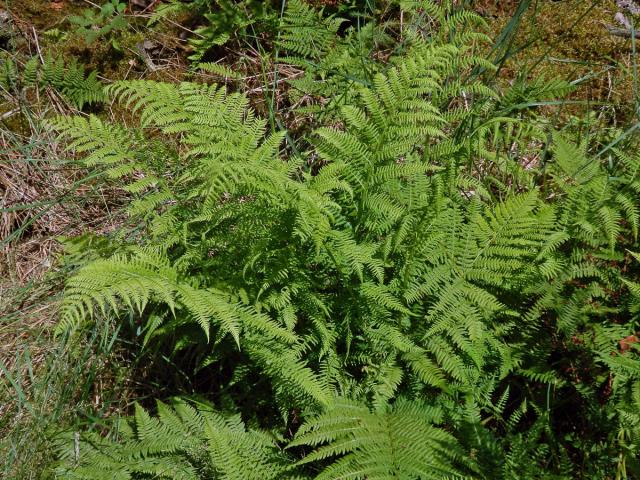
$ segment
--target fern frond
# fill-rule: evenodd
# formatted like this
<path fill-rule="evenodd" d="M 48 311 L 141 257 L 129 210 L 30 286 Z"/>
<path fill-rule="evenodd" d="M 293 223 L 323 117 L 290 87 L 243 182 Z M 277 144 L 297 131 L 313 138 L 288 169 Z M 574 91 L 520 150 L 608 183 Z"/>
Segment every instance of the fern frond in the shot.
<path fill-rule="evenodd" d="M 325 413 L 311 419 L 303 425 L 289 447 L 304 445 L 317 447 L 315 451 L 307 455 L 300 463 L 309 463 L 337 457 L 330 466 L 324 469 L 316 478 L 323 479 L 351 478 L 358 479 L 378 479 L 396 477 L 411 479 L 436 479 L 462 476 L 464 471 L 465 455 L 451 435 L 433 424 L 439 420 L 439 412 L 422 404 L 399 400 L 394 407 L 371 413 L 367 407 L 341 399 Z"/>

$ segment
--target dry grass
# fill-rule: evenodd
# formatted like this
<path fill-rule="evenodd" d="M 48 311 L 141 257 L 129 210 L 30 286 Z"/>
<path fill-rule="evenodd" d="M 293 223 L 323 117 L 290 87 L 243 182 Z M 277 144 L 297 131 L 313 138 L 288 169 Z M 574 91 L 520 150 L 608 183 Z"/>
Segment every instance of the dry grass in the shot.
<path fill-rule="evenodd" d="M 63 101 L 51 102 L 54 92 L 30 96 L 27 102 L 0 89 L 0 112 L 11 112 L 0 119 L 0 459 L 0 478 L 35 478 L 36 465 L 47 460 L 47 448 L 41 448 L 44 430 L 77 410 L 112 408 L 105 404 L 109 396 L 105 392 L 115 383 L 107 380 L 112 366 L 118 363 L 99 336 L 74 344 L 63 344 L 51 334 L 57 321 L 58 304 L 64 272 L 57 259 L 61 249 L 59 238 L 91 232 L 104 234 L 117 229 L 125 219 L 119 208 L 127 198 L 119 188 L 94 182 L 87 171 L 81 168 L 61 150 L 52 133 L 45 128 L 43 120 L 53 104 L 61 114 L 66 107 Z"/>
<path fill-rule="evenodd" d="M 95 188 L 87 178 L 87 172 L 73 164 L 59 148 L 52 134 L 43 128 L 38 115 L 31 111 L 28 115 L 29 135 L 19 135 L 4 129 L 0 130 L 0 149 L 3 153 L 0 163 L 0 197 L 2 204 L 0 217 L 0 310 L 6 315 L 12 310 L 10 304 L 23 314 L 28 303 L 16 304 L 15 291 L 42 281 L 54 265 L 60 248 L 59 237 L 77 235 L 90 231 L 97 233 L 107 233 L 116 229 L 123 222 L 123 216 L 117 212 L 125 197 L 120 191 L 103 186 Z M 38 316 L 30 312 L 24 322 L 35 322 L 44 327 Z M 0 352 L 0 361 L 7 362 L 7 349 Z M 4 343 L 3 336 L 0 330 L 0 343 Z"/>

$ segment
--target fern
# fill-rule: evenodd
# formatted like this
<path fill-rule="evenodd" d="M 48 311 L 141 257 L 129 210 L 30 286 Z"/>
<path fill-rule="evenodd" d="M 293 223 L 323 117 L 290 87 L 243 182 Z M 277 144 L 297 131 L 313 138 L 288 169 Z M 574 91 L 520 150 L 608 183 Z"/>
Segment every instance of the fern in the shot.
<path fill-rule="evenodd" d="M 151 417 L 147 411 L 137 405 L 134 418 L 120 424 L 115 438 L 109 439 L 91 436 L 76 440 L 63 437 L 58 439 L 61 463 L 56 472 L 59 478 L 94 480 L 106 478 L 139 479 L 152 475 L 158 478 L 189 479 L 220 478 L 231 479 L 312 478 L 295 474 L 298 466 L 337 456 L 337 460 L 314 478 L 387 478 L 394 475 L 403 478 L 459 478 L 473 473 L 475 466 L 451 435 L 435 425 L 443 420 L 439 409 L 412 402 L 400 401 L 393 407 L 374 412 L 361 405 L 341 399 L 324 414 L 310 419 L 301 427 L 296 437 L 286 448 L 293 449 L 306 444 L 318 448 L 295 465 L 291 456 L 279 449 L 275 438 L 266 432 L 247 428 L 237 415 L 223 415 L 201 403 L 197 409 L 182 400 L 170 406 L 158 402 L 158 417 Z"/>
<path fill-rule="evenodd" d="M 197 409 L 185 402 L 178 402 L 170 406 L 158 402 L 158 417 L 151 417 L 147 411 L 137 405 L 135 415 L 130 421 L 121 423 L 116 439 L 108 440 L 95 436 L 81 439 L 76 449 L 72 440 L 59 439 L 60 455 L 64 462 L 56 471 L 58 478 L 83 480 L 114 479 L 140 479 L 149 477 L 186 480 L 211 478 L 240 479 L 269 479 L 294 478 L 285 473 L 288 466 L 287 457 L 278 447 L 274 439 L 264 432 L 253 429 L 247 429 L 238 416 L 225 416 L 205 405 L 199 405 Z"/>
<path fill-rule="evenodd" d="M 337 32 L 343 20 L 338 18 L 327 18 L 304 2 L 300 0 L 293 0 L 288 2 L 281 23 L 281 27 L 278 46 L 299 56 L 319 59 L 330 51 L 334 42 L 338 41 Z"/>
<path fill-rule="evenodd" d="M 482 19 L 447 2 L 400 2 L 402 23 L 388 9 L 389 21 L 378 25 L 369 16 L 352 23 L 298 1 L 287 2 L 275 43 L 278 59 L 301 70 L 285 89 L 295 115 L 316 114 L 296 132 L 277 129 L 253 110 L 248 96 L 219 86 L 191 82 L 117 81 L 105 93 L 132 111 L 138 119 L 124 127 L 93 117 L 52 119 L 51 126 L 82 165 L 102 171 L 132 196 L 129 213 L 136 228 L 123 233 L 105 258 L 90 257 L 67 282 L 58 334 L 112 315 L 133 319 L 144 347 L 187 356 L 194 371 L 215 372 L 209 393 L 228 412 L 242 411 L 247 423 L 273 426 L 277 438 L 295 438 L 283 456 L 275 443 L 251 444 L 255 430 L 233 430 L 227 415 L 171 412 L 161 407 L 156 420 L 140 410 L 120 443 L 104 442 L 75 468 L 66 466 L 69 476 L 100 465 L 133 478 L 169 473 L 177 478 L 253 478 L 246 465 L 256 461 L 256 474 L 326 478 L 570 478 L 577 458 L 586 466 L 597 455 L 581 436 L 591 421 L 603 436 L 617 432 L 590 472 L 604 472 L 613 465 L 625 472 L 636 454 L 637 396 L 635 341 L 622 355 L 615 343 L 636 334 L 638 272 L 626 250 L 637 251 L 640 162 L 616 141 L 603 148 L 585 139 L 577 144 L 573 130 L 550 134 L 534 106 L 570 89 L 564 81 L 521 80 L 504 92 L 482 76 L 496 68 L 478 53 L 485 39 Z M 565 398 L 579 406 L 585 424 L 568 419 Z M 191 417 L 196 427 L 190 441 L 180 432 Z M 205 67 L 220 75 L 234 77 L 226 67 Z"/>
<path fill-rule="evenodd" d="M 87 75 L 84 67 L 74 58 L 70 61 L 65 62 L 61 57 L 54 57 L 48 54 L 41 63 L 40 57 L 29 57 L 20 69 L 12 58 L 7 58 L 3 63 L 4 74 L 0 79 L 0 85 L 7 89 L 22 88 L 34 88 L 41 90 L 52 88 L 59 92 L 74 107 L 81 109 L 88 104 L 95 104 L 104 101 L 103 85 L 98 78 L 96 71 L 90 71 Z"/>
<path fill-rule="evenodd" d="M 190 323 L 198 324 L 208 342 L 214 325 L 216 343 L 227 334 L 275 384 L 286 406 L 290 394 L 320 405 L 330 405 L 330 388 L 352 391 L 354 386 L 349 377 L 359 370 L 367 372 L 361 383 L 367 387 L 354 395 L 382 404 L 394 397 L 403 381 L 418 381 L 445 389 L 444 376 L 469 389 L 485 374 L 506 375 L 513 368 L 502 339 L 511 327 L 509 305 L 500 300 L 541 275 L 536 263 L 552 230 L 553 211 L 538 208 L 537 196 L 531 193 L 485 209 L 478 201 L 463 201 L 459 169 L 451 163 L 452 149 L 441 149 L 436 159 L 426 154 L 425 144 L 446 145 L 447 122 L 434 99 L 456 93 L 440 87 L 438 70 L 460 53 L 457 47 L 421 45 L 412 50 L 406 60 L 372 78 L 370 87 L 359 87 L 351 105 L 341 108 L 344 129 L 320 128 L 316 133 L 317 154 L 327 164 L 314 177 L 300 172 L 298 163 L 284 164 L 278 157 L 282 132 L 266 137 L 265 122 L 255 116 L 241 94 L 227 94 L 224 88 L 188 83 L 173 85 L 148 81 L 116 82 L 106 90 L 140 115 L 141 124 L 176 139 L 184 171 L 171 186 L 150 168 L 145 137 L 118 131 L 94 118 L 76 120 L 58 119 L 53 124 L 79 153 L 90 152 L 84 161 L 89 165 L 106 165 L 108 175 L 126 177 L 137 171 L 145 173 L 126 188 L 143 196 L 129 210 L 148 219 L 151 234 L 143 250 L 130 246 L 129 252 L 90 264 L 69 282 L 60 332 L 78 324 L 97 307 L 100 311 L 127 309 L 143 316 L 166 307 L 175 319 L 153 332 L 156 338 L 169 328 L 183 329 Z M 338 360 L 349 373 L 345 376 L 325 363 L 343 349 L 354 351 L 354 358 Z M 308 346 L 285 355 L 291 344 L 300 341 L 302 346 L 323 344 L 323 356 L 308 352 Z M 309 271 L 310 263 L 333 279 L 318 286 Z M 378 331 L 398 331 L 396 344 L 380 339 Z M 285 303 L 268 301 L 284 289 L 291 291 Z M 379 351 L 366 356 L 369 342 L 377 343 Z M 295 333 L 284 330 L 283 325 L 295 325 Z M 128 135 L 126 142 L 113 140 Z"/>
<path fill-rule="evenodd" d="M 368 479 L 397 478 L 416 479 L 433 479 L 461 477 L 466 469 L 472 466 L 451 435 L 434 425 L 441 419 L 441 412 L 417 403 L 399 401 L 393 408 L 371 413 L 369 409 L 358 404 L 342 400 L 326 413 L 309 420 L 299 431 L 295 439 L 288 447 L 306 445 L 318 448 L 303 459 L 302 464 L 337 457 L 335 461 L 318 475 L 316 479 L 336 479 L 341 478 Z"/>

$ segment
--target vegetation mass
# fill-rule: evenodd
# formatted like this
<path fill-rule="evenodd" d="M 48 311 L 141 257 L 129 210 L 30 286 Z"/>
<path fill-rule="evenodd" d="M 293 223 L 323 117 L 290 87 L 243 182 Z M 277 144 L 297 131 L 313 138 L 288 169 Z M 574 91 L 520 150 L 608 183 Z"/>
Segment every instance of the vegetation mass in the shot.
<path fill-rule="evenodd" d="M 485 4 L 444 0 L 326 1 L 182 0 L 111 2 L 101 5 L 54 2 L 47 6 L 65 14 L 56 26 L 25 27 L 28 7 L 0 11 L 0 70 L 4 255 L 0 331 L 9 354 L 0 356 L 0 443 L 6 478 L 107 479 L 576 479 L 640 479 L 640 170 L 637 76 L 633 2 L 595 3 L 584 12 L 608 8 L 629 32 L 612 40 L 620 49 L 605 69 L 577 60 L 581 74 L 549 68 L 554 38 L 538 58 L 540 43 L 526 22 L 539 11 L 537 2 L 521 0 L 505 22 L 493 20 Z M 607 98 L 590 88 L 603 77 L 620 79 L 621 90 Z"/>

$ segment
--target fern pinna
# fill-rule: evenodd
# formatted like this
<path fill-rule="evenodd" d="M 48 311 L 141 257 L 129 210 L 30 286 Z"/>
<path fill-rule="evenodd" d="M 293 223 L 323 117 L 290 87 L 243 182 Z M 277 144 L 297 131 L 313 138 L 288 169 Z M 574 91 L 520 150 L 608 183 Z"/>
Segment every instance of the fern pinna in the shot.
<path fill-rule="evenodd" d="M 637 387 L 623 380 L 638 365 L 634 352 L 616 358 L 614 336 L 633 333 L 634 323 L 595 325 L 608 312 L 633 317 L 635 279 L 622 276 L 616 264 L 629 262 L 628 247 L 635 246 L 638 220 L 638 159 L 614 148 L 607 167 L 596 154 L 558 134 L 553 137 L 553 162 L 529 169 L 500 157 L 498 136 L 524 144 L 518 137 L 541 138 L 539 125 L 508 113 L 498 92 L 479 81 L 479 71 L 493 68 L 469 47 L 483 37 L 454 27 L 479 20 L 428 2 L 401 2 L 410 20 L 402 53 L 368 70 L 366 81 L 353 82 L 353 70 L 309 71 L 306 93 L 322 96 L 337 85 L 349 92 L 327 108 L 327 123 L 304 140 L 309 150 L 299 153 L 284 131 L 267 131 L 267 122 L 256 115 L 245 96 L 215 85 L 128 80 L 111 84 L 106 93 L 138 113 L 142 129 L 126 129 L 95 117 L 57 118 L 51 122 L 62 140 L 90 166 L 101 166 L 109 179 L 118 178 L 134 198 L 128 212 L 138 225 L 114 253 L 85 264 L 67 283 L 58 333 L 69 333 L 89 320 L 126 313 L 135 319 L 143 344 L 176 355 L 187 351 L 198 369 L 221 371 L 211 394 L 226 410 L 241 411 L 252 426 L 288 424 L 290 431 L 274 440 L 221 415 L 209 420 L 189 407 L 177 414 L 161 406 L 155 421 L 140 409 L 121 441 L 83 451 L 61 467 L 67 478 L 99 478 L 102 463 L 135 479 L 151 475 L 182 478 L 252 478 L 244 466 L 226 466 L 228 462 L 255 461 L 255 476 L 303 478 L 563 478 L 570 455 L 561 444 L 542 440 L 553 432 L 551 390 L 592 400 L 599 392 L 570 382 L 568 370 L 553 363 L 559 349 L 586 356 L 587 341 L 594 342 L 593 374 L 621 381 L 612 399 L 625 408 L 598 420 L 619 430 L 624 465 L 631 465 L 635 449 L 629 429 L 637 420 Z M 307 23 L 318 14 L 299 2 L 290 2 L 279 46 L 289 52 L 323 61 L 349 50 L 349 36 L 334 38 L 340 21 L 330 17 L 314 32 Z M 426 11 L 451 35 L 423 35 Z M 619 305 L 604 301 L 606 291 L 623 291 Z M 318 50 L 301 49 L 297 37 L 318 43 Z M 263 413 L 248 391 L 275 408 Z M 313 86 L 319 75 L 334 75 L 329 83 Z M 172 437 L 176 443 L 154 444 L 155 438 Z M 198 427 L 191 440 L 180 432 Z M 537 477 L 541 463 L 551 476 Z M 501 178 L 481 173 L 498 170 Z"/>

